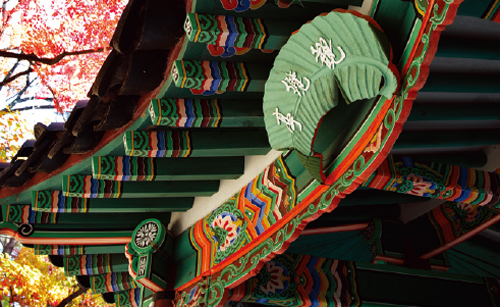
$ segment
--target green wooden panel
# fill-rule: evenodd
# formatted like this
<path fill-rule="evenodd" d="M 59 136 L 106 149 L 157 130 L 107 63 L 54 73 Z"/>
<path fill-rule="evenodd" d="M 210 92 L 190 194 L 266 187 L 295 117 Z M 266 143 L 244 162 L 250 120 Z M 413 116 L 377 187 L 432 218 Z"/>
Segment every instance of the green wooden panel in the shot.
<path fill-rule="evenodd" d="M 264 127 L 264 124 L 261 100 L 230 100 L 208 99 L 198 99 L 181 98 L 177 99 L 156 99 L 152 100 L 149 109 L 153 125 L 166 127 L 199 128 L 240 127 Z"/>
<path fill-rule="evenodd" d="M 430 275 L 428 271 L 395 267 L 389 271 L 389 267 L 385 266 L 369 264 L 357 265 L 356 276 L 357 289 L 359 294 L 363 301 L 376 302 L 408 306 L 432 306 L 436 307 L 449 306 L 494 306 L 485 284 L 480 278 L 475 282 L 471 282 L 467 278 L 460 275 L 443 273 L 439 274 Z"/>
<path fill-rule="evenodd" d="M 287 253 L 299 254 L 343 260 L 367 262 L 371 262 L 373 258 L 372 246 L 364 237 L 363 231 L 350 231 L 346 232 L 331 233 L 311 235 L 305 235 L 301 236 L 291 243 L 287 251 Z"/>
<path fill-rule="evenodd" d="M 57 217 L 57 224 L 73 224 L 77 223 L 100 224 L 104 225 L 111 224 L 136 224 L 145 219 L 153 217 L 156 217 L 168 224 L 170 220 L 170 212 L 154 212 L 151 211 L 147 212 L 131 212 L 127 213 L 121 212 L 119 216 L 115 213 L 56 213 Z"/>
<path fill-rule="evenodd" d="M 157 181 L 180 180 L 208 180 L 235 179 L 241 176 L 244 172 L 244 157 L 234 157 L 182 158 L 184 159 L 172 158 L 126 157 L 118 157 L 110 156 L 102 157 L 94 156 L 92 161 L 93 169 L 93 178 L 98 179 L 122 181 Z"/>
<path fill-rule="evenodd" d="M 38 245 L 28 246 L 26 247 L 33 248 L 35 255 L 59 255 L 63 256 L 78 255 L 103 254 L 123 254 L 125 250 L 125 246 L 120 244 L 114 245 L 44 245 L 36 244 Z"/>
<path fill-rule="evenodd" d="M 143 198 L 135 198 L 115 199 L 111 198 L 105 199 L 93 199 L 76 197 L 64 196 L 64 192 L 60 191 L 33 191 L 32 196 L 32 207 L 34 211 L 47 212 L 73 213 L 82 212 L 96 213 L 113 212 L 118 212 L 122 213 L 131 212 L 162 212 L 185 211 L 191 208 L 195 198 L 190 197 L 161 199 L 162 198 L 151 198 L 146 200 Z"/>
<path fill-rule="evenodd" d="M 446 256 L 449 261 L 451 267 L 449 272 L 466 275 L 470 275 L 483 277 L 500 278 L 500 267 L 499 263 L 500 255 L 500 247 L 495 242 L 478 235 L 462 243 L 461 243 L 446 251 Z"/>
<path fill-rule="evenodd" d="M 185 197 L 210 196 L 217 192 L 219 187 L 219 181 L 164 181 L 142 182 L 125 182 L 93 179 L 91 175 L 73 175 L 63 178 L 62 190 L 65 196 L 89 198 L 159 198 L 168 197 Z"/>
<path fill-rule="evenodd" d="M 470 93 L 500 93 L 500 87 L 497 85 L 500 84 L 500 75 L 496 74 L 485 74 L 461 73 L 431 73 L 421 91 L 422 92 L 447 92 Z"/>
<path fill-rule="evenodd" d="M 445 103 L 420 103 L 416 102 L 413 106 L 407 121 L 438 120 L 500 120 L 500 103 L 482 103 L 478 102 L 464 103 L 455 103 L 451 102 Z"/>
<path fill-rule="evenodd" d="M 436 57 L 445 57 L 466 58 L 483 59 L 496 60 L 500 59 L 500 51 L 498 48 L 498 41 L 467 37 L 442 36 L 439 41 L 439 47 L 436 53 Z"/>
<path fill-rule="evenodd" d="M 392 149 L 413 148 L 451 147 L 474 146 L 479 146 L 500 144 L 500 131 L 493 129 L 489 130 L 483 129 L 478 129 L 476 130 L 466 130 L 432 131 L 432 137 L 430 136 L 430 132 L 404 131 L 401 134 Z"/>
<path fill-rule="evenodd" d="M 476 17 L 484 18 L 493 7 L 493 13 L 495 7 L 498 7 L 498 1 L 484 0 L 466 0 L 460 5 L 457 11 L 457 15 L 469 16 Z"/>
<path fill-rule="evenodd" d="M 265 130 L 235 130 L 187 130 L 181 131 L 177 130 L 157 131 L 127 131 L 124 135 L 124 142 L 126 155 L 132 156 L 155 157 L 194 157 L 227 156 L 262 155 L 267 154 L 270 148 Z"/>

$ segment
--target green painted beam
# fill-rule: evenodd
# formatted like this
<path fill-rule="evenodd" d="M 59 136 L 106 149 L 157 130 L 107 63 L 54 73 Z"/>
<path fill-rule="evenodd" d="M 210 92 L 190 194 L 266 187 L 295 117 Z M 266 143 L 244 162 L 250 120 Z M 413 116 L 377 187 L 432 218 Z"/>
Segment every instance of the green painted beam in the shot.
<path fill-rule="evenodd" d="M 268 153 L 270 149 L 267 134 L 265 130 L 235 130 L 190 130 L 144 131 L 127 131 L 124 136 L 124 140 L 126 155 L 132 156 L 155 157 L 193 157 L 226 156 L 263 155 Z"/>
<path fill-rule="evenodd" d="M 118 219 L 115 213 L 92 213 L 74 212 L 58 213 L 38 211 L 32 210 L 30 205 L 7 205 L 6 208 L 5 221 L 17 223 L 46 224 L 75 224 L 88 223 L 89 227 L 98 228 L 100 224 L 102 228 L 114 227 L 117 223 L 118 227 L 125 225 L 136 225 L 144 219 L 155 217 L 167 224 L 170 220 L 171 212 L 154 212 L 150 211 L 121 213 Z"/>
<path fill-rule="evenodd" d="M 462 167 L 473 168 L 478 168 L 482 167 L 486 164 L 488 160 L 488 156 L 481 150 L 468 152 L 462 151 L 454 153 L 455 152 L 442 153 L 412 154 L 412 158 L 419 160 L 448 164 L 455 165 Z"/>
<path fill-rule="evenodd" d="M 421 90 L 421 92 L 446 92 L 469 93 L 500 93 L 500 74 L 484 74 L 462 73 L 433 73 L 431 72 L 424 86 Z"/>
<path fill-rule="evenodd" d="M 450 36 L 442 35 L 439 41 L 439 47 L 436 53 L 436 57 L 472 58 L 479 59 L 500 60 L 500 51 L 498 47 L 498 41 L 477 38 L 454 36 Z"/>
<path fill-rule="evenodd" d="M 244 99 L 240 100 L 222 99 L 197 99 L 181 98 L 175 99 L 156 99 L 152 100 L 149 108 L 151 119 L 154 125 L 164 127 L 198 128 L 251 127 L 264 127 L 263 113 L 262 108 L 262 100 L 256 100 Z"/>
<path fill-rule="evenodd" d="M 83 286 L 89 285 L 93 293 L 98 294 L 133 289 L 138 287 L 138 286 L 134 279 L 126 272 L 119 272 L 117 273 L 110 273 L 97 275 L 85 276 L 77 276 L 77 281 Z"/>
<path fill-rule="evenodd" d="M 164 181 L 142 182 L 125 182 L 93 179 L 91 175 L 71 175 L 63 178 L 62 190 L 65 196 L 89 198 L 153 198 L 176 197 L 185 197 L 210 196 L 217 192 L 219 188 L 219 181 Z"/>
<path fill-rule="evenodd" d="M 37 244 L 33 245 L 23 244 L 24 246 L 29 248 L 33 248 L 35 255 L 59 255 L 63 256 L 78 255 L 103 254 L 123 254 L 125 251 L 125 245 L 120 244 L 102 245 L 45 245 Z"/>
<path fill-rule="evenodd" d="M 163 212 L 186 211 L 192 207 L 194 201 L 194 197 L 173 198 L 175 197 L 165 199 L 161 198 L 150 198 L 146 200 L 144 198 L 100 199 L 98 198 L 94 199 L 75 197 L 64 196 L 63 191 L 34 191 L 32 194 L 32 204 L 31 206 L 34 211 L 47 212 L 58 212 L 62 213 L 77 212 L 102 213 L 109 212 L 109 213 L 118 212 L 122 213 L 131 212 Z"/>
<path fill-rule="evenodd" d="M 92 162 L 93 178 L 97 179 L 123 181 L 158 181 L 181 180 L 210 180 L 233 179 L 239 178 L 244 172 L 244 157 L 211 157 L 185 158 L 181 159 L 177 158 L 164 158 L 107 156 L 104 157 L 94 156 Z"/>
<path fill-rule="evenodd" d="M 469 103 L 456 103 L 452 102 L 444 103 L 418 103 L 418 99 L 413 105 L 411 112 L 408 118 L 408 121 L 442 120 L 500 120 L 500 103 L 480 103 L 472 101 Z"/>
<path fill-rule="evenodd" d="M 413 131 L 403 131 L 393 147 L 393 149 L 418 148 L 452 147 L 473 146 L 483 146 L 500 144 L 500 131 L 497 129 L 477 129 L 475 130 L 468 130 L 430 131 L 425 132 Z"/>
<path fill-rule="evenodd" d="M 66 276 L 85 275 L 95 275 L 116 272 L 128 272 L 129 261 L 124 254 L 88 254 L 90 255 L 72 256 L 62 258 L 62 260 Z"/>

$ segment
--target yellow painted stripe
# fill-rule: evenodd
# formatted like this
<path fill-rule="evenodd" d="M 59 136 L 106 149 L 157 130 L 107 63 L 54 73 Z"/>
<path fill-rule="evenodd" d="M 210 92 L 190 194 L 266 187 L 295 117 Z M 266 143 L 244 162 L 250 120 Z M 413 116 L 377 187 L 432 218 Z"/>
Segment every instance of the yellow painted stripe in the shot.
<path fill-rule="evenodd" d="M 245 69 L 245 67 L 243 63 L 239 63 L 241 70 L 242 73 L 244 77 L 244 82 L 241 88 L 241 91 L 245 91 L 248 84 L 249 79 Z"/>
<path fill-rule="evenodd" d="M 183 77 L 183 79 L 181 83 L 181 86 L 179 87 L 183 88 L 184 88 L 184 87 L 187 77 L 184 64 L 182 60 L 181 62 Z M 174 64 L 175 66 L 175 63 Z"/>
<path fill-rule="evenodd" d="M 257 23 L 259 24 L 262 35 L 261 40 L 258 46 L 258 49 L 263 49 L 263 45 L 266 37 L 264 25 L 263 26 L 262 21 L 261 19 L 257 19 Z"/>
<path fill-rule="evenodd" d="M 214 99 L 215 109 L 216 107 L 217 119 L 215 125 L 215 127 L 219 127 L 220 123 L 222 119 L 221 116 L 222 116 L 220 110 L 218 103 L 218 100 L 216 99 Z"/>
<path fill-rule="evenodd" d="M 199 14 L 195 13 L 195 18 L 197 26 L 197 32 L 194 39 L 194 42 L 197 42 L 200 34 L 201 32 L 201 27 L 199 21 L 198 15 Z"/>
<path fill-rule="evenodd" d="M 187 148 L 185 152 L 184 157 L 188 157 L 190 155 L 191 151 L 191 144 L 190 135 L 189 131 L 186 131 L 185 134 L 186 139 L 187 143 Z"/>
<path fill-rule="evenodd" d="M 495 12 L 500 0 L 496 0 L 494 4 L 491 7 L 489 11 L 485 17 L 484 19 L 490 19 L 492 14 Z"/>

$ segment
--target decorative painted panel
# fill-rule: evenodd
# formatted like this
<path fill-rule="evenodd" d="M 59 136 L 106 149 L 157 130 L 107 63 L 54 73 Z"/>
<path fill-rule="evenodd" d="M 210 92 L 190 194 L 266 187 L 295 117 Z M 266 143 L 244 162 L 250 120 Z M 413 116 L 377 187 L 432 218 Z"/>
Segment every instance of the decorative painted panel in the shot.
<path fill-rule="evenodd" d="M 193 127 L 206 128 L 215 128 L 219 127 L 222 117 L 220 104 L 217 99 L 153 99 L 149 110 L 153 124 L 158 126 L 177 127 L 182 127 L 189 128 Z"/>
<path fill-rule="evenodd" d="M 112 253 L 124 253 L 124 245 L 66 245 L 49 245 L 35 244 L 33 248 L 34 248 L 34 255 L 59 255 L 63 256 L 80 255 L 89 254 Z"/>
<path fill-rule="evenodd" d="M 197 42 L 212 45 L 232 47 L 242 48 L 265 49 L 264 45 L 268 37 L 268 35 L 264 21 L 258 18 L 249 18 L 237 17 L 226 15 L 210 15 L 204 14 L 188 13 L 186 19 L 184 26 L 185 31 L 189 40 L 193 42 Z M 286 41 L 287 36 L 284 36 L 282 40 Z"/>
<path fill-rule="evenodd" d="M 174 274 L 168 266 L 172 251 L 172 239 L 166 228 L 160 220 L 156 219 L 148 219 L 141 222 L 134 231 L 131 242 L 126 245 L 125 250 L 125 254 L 129 262 L 129 272 L 134 279 L 140 284 L 153 292 L 159 292 L 167 289 L 167 280 L 169 275 Z"/>
<path fill-rule="evenodd" d="M 200 95 L 210 95 L 228 92 L 263 91 L 264 82 L 268 74 L 268 65 L 256 64 L 249 66 L 246 63 L 210 61 L 198 61 L 178 60 L 173 63 L 171 74 L 176 87 L 190 89 L 193 94 Z"/>
<path fill-rule="evenodd" d="M 444 204 L 430 211 L 427 216 L 432 225 L 435 229 L 442 247 L 443 246 L 472 231 L 476 228 L 491 220 L 497 216 L 500 212 L 500 208 L 493 208 L 482 206 L 463 203 L 451 202 L 445 202 Z"/>
<path fill-rule="evenodd" d="M 129 131 L 124 134 L 124 139 L 125 151 L 127 155 L 132 156 L 157 157 L 186 157 L 190 156 L 192 149 L 191 139 L 189 131 Z"/>
<path fill-rule="evenodd" d="M 69 276 L 80 275 L 97 275 L 107 273 L 111 273 L 112 271 L 111 254 L 95 254 L 93 255 L 85 255 L 77 257 L 67 257 L 63 259 L 64 265 L 65 274 Z"/>
<path fill-rule="evenodd" d="M 8 215 L 6 217 L 5 221 L 8 221 L 18 223 L 27 223 L 32 224 L 36 223 L 41 224 L 54 224 L 58 222 L 58 213 L 42 212 L 38 212 L 32 210 L 30 205 L 8 205 L 7 208 Z"/>
<path fill-rule="evenodd" d="M 70 197 L 65 197 L 61 191 L 32 191 L 32 207 L 34 211 L 45 212 L 51 212 L 55 213 L 59 212 L 74 213 L 79 213 L 88 212 L 88 199 L 84 198 Z"/>
<path fill-rule="evenodd" d="M 151 119 L 154 125 L 168 127 L 199 128 L 238 127 L 263 127 L 264 125 L 262 110 L 262 101 L 258 100 L 198 99 L 179 98 L 177 99 L 156 99 L 152 100 L 149 108 Z"/>
<path fill-rule="evenodd" d="M 136 288 L 128 291 L 121 291 L 114 294 L 116 307 L 141 307 L 141 302 L 142 304 L 143 299 L 140 288 Z"/>
<path fill-rule="evenodd" d="M 229 301 L 252 302 L 276 306 L 360 306 L 361 300 L 358 293 L 355 279 L 356 271 L 353 262 L 324 258 L 286 253 L 275 257 L 264 265 L 258 275 L 230 291 Z"/>
<path fill-rule="evenodd" d="M 371 188 L 445 200 L 483 206 L 498 207 L 500 199 L 500 186 L 499 188 L 500 177 L 495 173 L 449 165 L 441 163 L 421 162 L 415 161 L 408 157 L 396 158 L 389 156 L 362 186 Z"/>
<path fill-rule="evenodd" d="M 121 156 L 94 156 L 92 159 L 93 178 L 98 179 L 120 181 L 151 181 L 155 179 L 156 167 L 154 158 Z"/>
<path fill-rule="evenodd" d="M 100 294 L 110 292 L 114 292 L 133 289 L 138 286 L 133 278 L 126 272 L 121 272 L 119 273 L 111 273 L 99 275 L 95 275 L 89 276 L 90 280 L 90 288 L 93 293 Z"/>
<path fill-rule="evenodd" d="M 401 72 L 403 83 L 393 99 L 389 100 L 384 98 L 365 104 L 357 103 L 358 107 L 371 108 L 360 127 L 349 131 L 353 137 L 342 144 L 334 144 L 338 153 L 332 160 L 319 161 L 313 169 L 324 174 L 311 182 L 304 169 L 297 167 L 292 173 L 296 182 L 298 196 L 292 210 L 283 215 L 269 228 L 245 245 L 245 240 L 256 231 L 241 208 L 237 216 L 234 211 L 246 188 L 256 181 L 254 181 L 235 195 L 224 205 L 232 208 L 224 211 L 233 215 L 211 214 L 195 224 L 190 230 L 191 241 L 197 258 L 195 272 L 196 277 L 177 286 L 177 305 L 181 300 L 195 295 L 197 301 L 213 306 L 223 305 L 229 298 L 228 289 L 240 284 L 252 276 L 257 274 L 266 261 L 283 252 L 290 242 L 294 240 L 307 223 L 323 213 L 333 210 L 342 198 L 356 189 L 383 162 L 402 129 L 402 125 L 408 116 L 415 94 L 422 86 L 428 74 L 427 68 L 434 54 L 440 31 L 453 19 L 458 2 L 448 2 L 437 0 L 429 4 L 424 27 L 416 26 L 415 35 L 406 38 L 405 44 L 412 46 L 406 62 L 401 65 Z M 211 230 L 218 226 L 209 222 L 209 218 L 215 221 L 216 216 L 225 221 L 226 232 Z M 308 87 L 301 75 L 296 75 L 297 79 L 301 78 L 304 88 L 297 88 L 296 98 Z M 234 253 L 223 253 L 234 244 L 242 244 Z M 283 155 L 284 159 L 299 156 L 294 152 Z M 337 47 L 338 53 L 336 62 L 342 57 Z M 283 114 L 287 122 L 292 122 L 290 118 Z M 278 207 L 274 203 L 271 212 Z M 295 129 L 301 129 L 295 123 Z M 216 253 L 222 255 L 217 258 Z M 289 169 L 290 165 L 284 164 Z"/>
<path fill-rule="evenodd" d="M 198 252 L 198 262 L 197 275 L 209 269 L 240 249 L 263 233 L 294 208 L 297 201 L 297 194 L 295 180 L 280 157 L 263 172 L 251 182 L 209 215 L 195 224 L 190 230 L 190 237 L 191 243 Z"/>
<path fill-rule="evenodd" d="M 63 178 L 63 183 L 62 188 L 64 196 L 88 198 L 120 198 L 122 193 L 122 184 L 120 181 L 102 180 L 98 180 L 89 175 L 71 175 Z"/>

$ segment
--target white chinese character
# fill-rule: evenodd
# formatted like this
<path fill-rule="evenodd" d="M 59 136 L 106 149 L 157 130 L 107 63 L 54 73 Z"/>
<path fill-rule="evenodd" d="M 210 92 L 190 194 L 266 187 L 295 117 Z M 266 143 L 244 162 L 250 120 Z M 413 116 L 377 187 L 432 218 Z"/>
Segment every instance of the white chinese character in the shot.
<path fill-rule="evenodd" d="M 291 88 L 293 90 L 294 94 L 298 94 L 301 97 L 308 90 L 310 85 L 310 81 L 308 78 L 304 77 L 302 78 L 302 82 L 301 80 L 297 78 L 296 72 L 291 72 L 287 73 L 285 79 L 281 82 L 286 86 L 286 90 L 289 92 Z M 305 86 L 304 83 L 308 83 Z"/>
<path fill-rule="evenodd" d="M 297 125 L 299 129 L 299 131 L 302 131 L 302 125 L 298 121 L 294 120 L 293 115 L 292 117 L 291 113 L 287 113 L 286 117 L 279 112 L 278 108 L 276 108 L 275 112 L 271 115 L 275 115 L 277 119 L 277 124 L 280 125 L 283 121 L 287 127 L 289 131 L 293 133 L 295 130 L 295 125 Z"/>
<path fill-rule="evenodd" d="M 316 63 L 319 59 L 324 67 L 325 63 L 330 69 L 334 69 L 336 64 L 340 63 L 345 59 L 345 54 L 341 47 L 337 45 L 337 49 L 341 52 L 341 57 L 337 62 L 335 59 L 336 55 L 333 53 L 332 46 L 332 40 L 330 39 L 328 43 L 324 38 L 320 37 L 319 42 L 315 44 L 316 50 L 312 45 L 311 47 L 312 55 L 316 54 Z"/>

